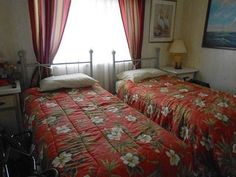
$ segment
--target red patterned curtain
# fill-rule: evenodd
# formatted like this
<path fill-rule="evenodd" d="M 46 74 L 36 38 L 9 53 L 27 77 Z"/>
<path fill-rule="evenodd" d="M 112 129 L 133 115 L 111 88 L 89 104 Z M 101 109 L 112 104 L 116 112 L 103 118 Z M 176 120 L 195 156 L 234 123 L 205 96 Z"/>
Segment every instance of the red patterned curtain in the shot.
<path fill-rule="evenodd" d="M 127 40 L 131 57 L 133 59 L 137 59 L 141 58 L 141 54 L 143 37 L 144 16 L 145 2 L 145 0 L 119 0 L 120 9 L 123 23 Z M 138 62 L 133 62 L 136 68 L 140 68 L 142 63 Z"/>
<path fill-rule="evenodd" d="M 63 34 L 68 15 L 71 2 L 71 0 L 28 0 L 28 3 L 30 18 L 32 34 L 33 44 L 35 55 L 38 62 L 42 64 L 51 64 L 56 53 L 59 47 Z M 39 81 L 39 72 L 37 67 L 33 74 L 31 81 L 32 86 L 38 85 Z M 41 77 L 45 77 L 49 75 L 49 70 L 42 67 L 41 72 Z"/>

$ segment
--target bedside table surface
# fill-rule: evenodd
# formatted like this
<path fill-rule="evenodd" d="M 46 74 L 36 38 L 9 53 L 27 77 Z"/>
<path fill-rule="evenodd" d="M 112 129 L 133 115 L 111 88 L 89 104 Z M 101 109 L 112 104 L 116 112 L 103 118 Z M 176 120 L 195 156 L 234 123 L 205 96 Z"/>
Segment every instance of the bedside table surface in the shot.
<path fill-rule="evenodd" d="M 193 73 L 198 72 L 198 69 L 192 68 L 184 68 L 184 67 L 181 69 L 176 69 L 170 66 L 171 67 L 161 67 L 162 70 L 175 74 L 180 74 Z"/>
<path fill-rule="evenodd" d="M 4 86 L 0 86 L 0 95 L 16 94 L 17 94 L 21 92 L 20 82 L 18 81 L 16 81 L 16 88 L 12 88 L 12 86 L 10 85 Z"/>

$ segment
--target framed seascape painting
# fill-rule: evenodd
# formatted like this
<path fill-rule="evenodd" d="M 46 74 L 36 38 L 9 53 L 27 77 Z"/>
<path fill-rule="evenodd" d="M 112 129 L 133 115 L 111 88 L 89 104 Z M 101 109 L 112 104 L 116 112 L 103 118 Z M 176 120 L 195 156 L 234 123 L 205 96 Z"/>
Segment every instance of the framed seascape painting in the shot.
<path fill-rule="evenodd" d="M 236 48 L 236 0 L 209 0 L 207 14 L 205 25 L 203 40 L 202 45 L 203 47 L 214 48 L 218 48 L 235 50 Z"/>
<path fill-rule="evenodd" d="M 174 24 L 175 14 L 176 2 L 163 0 L 152 0 L 151 6 L 150 25 L 150 34 L 149 38 L 150 42 L 169 42 L 173 40 L 173 36 Z"/>

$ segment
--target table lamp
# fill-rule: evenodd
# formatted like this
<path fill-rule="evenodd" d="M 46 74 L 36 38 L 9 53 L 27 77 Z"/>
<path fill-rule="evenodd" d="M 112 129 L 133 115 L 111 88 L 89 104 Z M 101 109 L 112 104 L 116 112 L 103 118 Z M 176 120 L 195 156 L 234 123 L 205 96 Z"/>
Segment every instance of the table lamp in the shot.
<path fill-rule="evenodd" d="M 172 55 L 173 53 L 174 67 L 176 69 L 182 69 L 182 62 L 181 62 L 183 54 L 186 53 L 187 53 L 187 51 L 183 41 L 181 40 L 175 40 L 171 45 L 169 49 L 169 51 Z"/>

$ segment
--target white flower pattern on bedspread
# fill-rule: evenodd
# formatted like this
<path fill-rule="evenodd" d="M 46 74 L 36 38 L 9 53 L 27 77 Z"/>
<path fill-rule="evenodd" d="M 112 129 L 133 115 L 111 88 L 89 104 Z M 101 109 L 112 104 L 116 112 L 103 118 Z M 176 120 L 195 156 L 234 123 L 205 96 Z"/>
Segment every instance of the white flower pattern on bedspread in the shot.
<path fill-rule="evenodd" d="M 152 138 L 150 135 L 144 134 L 142 134 L 138 136 L 137 139 L 138 140 L 142 142 L 143 143 L 151 143 L 149 142 L 153 139 Z"/>
<path fill-rule="evenodd" d="M 83 110 L 88 111 L 92 111 L 97 109 L 96 105 L 92 104 L 91 104 L 87 105 L 87 106 L 83 108 Z"/>
<path fill-rule="evenodd" d="M 189 130 L 187 126 L 184 126 L 182 127 L 181 128 L 180 134 L 181 138 L 183 138 L 185 140 L 189 139 Z"/>
<path fill-rule="evenodd" d="M 42 122 L 43 124 L 47 124 L 51 125 L 54 124 L 57 119 L 57 117 L 55 116 L 49 116 L 49 117 L 43 120 Z"/>
<path fill-rule="evenodd" d="M 84 101 L 84 99 L 79 97 L 75 98 L 72 99 L 76 102 L 80 102 Z"/>
<path fill-rule="evenodd" d="M 137 102 L 139 98 L 138 94 L 134 94 L 132 97 L 132 102 Z"/>
<path fill-rule="evenodd" d="M 198 96 L 203 97 L 207 97 L 208 95 L 208 94 L 200 92 L 198 95 Z"/>
<path fill-rule="evenodd" d="M 58 105 L 55 103 L 46 103 L 46 106 L 49 108 L 56 107 Z"/>
<path fill-rule="evenodd" d="M 138 163 L 139 165 L 139 157 L 131 153 L 126 153 L 123 157 L 122 155 L 120 159 L 123 160 L 123 163 L 132 168 L 136 166 Z"/>
<path fill-rule="evenodd" d="M 125 117 L 128 121 L 135 122 L 137 119 L 137 117 L 130 115 L 129 115 Z"/>
<path fill-rule="evenodd" d="M 175 94 L 177 95 L 172 96 L 178 99 L 180 99 L 184 98 L 184 95 L 179 94 Z"/>
<path fill-rule="evenodd" d="M 111 129 L 112 130 L 108 132 L 107 135 L 108 139 L 113 140 L 120 140 L 120 139 L 122 135 L 122 133 L 124 133 L 123 129 L 120 127 L 114 127 Z"/>
<path fill-rule="evenodd" d="M 124 97 L 124 101 L 125 103 L 128 102 L 128 95 L 125 95 Z"/>
<path fill-rule="evenodd" d="M 226 108 L 229 106 L 227 102 L 228 101 L 223 101 L 217 104 L 217 105 L 221 107 Z"/>
<path fill-rule="evenodd" d="M 163 84 L 166 86 L 166 87 L 174 85 L 171 83 L 167 82 Z"/>
<path fill-rule="evenodd" d="M 104 119 L 98 116 L 94 116 L 96 117 L 91 118 L 91 121 L 95 124 L 102 124 L 104 121 Z"/>
<path fill-rule="evenodd" d="M 103 99 L 107 101 L 111 100 L 112 98 L 109 96 L 105 96 Z"/>
<path fill-rule="evenodd" d="M 63 168 L 67 162 L 71 161 L 72 159 L 72 155 L 71 153 L 63 152 L 59 154 L 60 155 L 56 157 L 52 162 L 53 167 Z"/>
<path fill-rule="evenodd" d="M 189 90 L 184 88 L 182 89 L 180 89 L 179 92 L 188 92 Z"/>
<path fill-rule="evenodd" d="M 224 122 L 228 122 L 229 118 L 227 116 L 223 114 L 218 112 L 215 116 L 218 120 L 220 120 Z"/>
<path fill-rule="evenodd" d="M 147 114 L 151 116 L 152 115 L 154 111 L 152 110 L 154 109 L 152 104 L 150 104 L 149 106 L 148 104 L 147 110 Z"/>
<path fill-rule="evenodd" d="M 56 127 L 57 133 L 57 134 L 68 133 L 70 130 L 70 128 L 65 125 L 58 127 Z"/>
<path fill-rule="evenodd" d="M 206 106 L 204 101 L 200 99 L 196 99 L 194 103 L 196 104 L 194 105 L 201 107 L 201 108 Z"/>
<path fill-rule="evenodd" d="M 171 149 L 172 150 L 166 151 L 166 155 L 170 158 L 170 164 L 173 166 L 177 166 L 180 160 L 180 159 L 179 155 L 175 153 L 175 151 Z"/>
<path fill-rule="evenodd" d="M 163 116 L 164 114 L 165 118 L 169 113 L 170 112 L 169 107 L 165 106 L 163 108 L 162 106 L 162 111 L 161 112 Z"/>
<path fill-rule="evenodd" d="M 114 113 L 118 111 L 119 109 L 115 107 L 111 106 L 113 107 L 109 107 L 107 110 L 110 112 L 113 112 Z"/>

